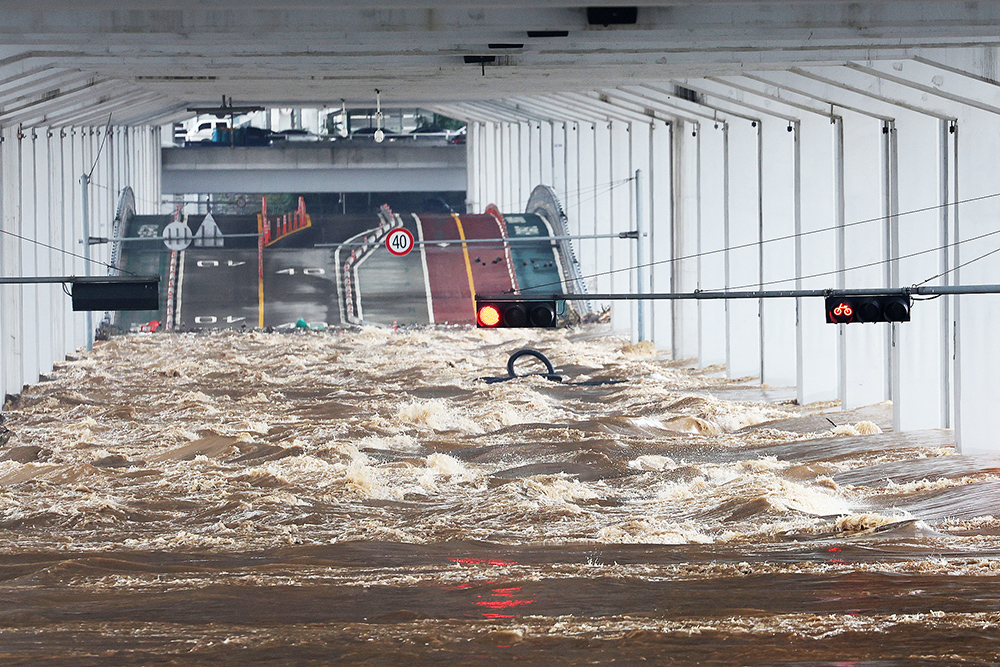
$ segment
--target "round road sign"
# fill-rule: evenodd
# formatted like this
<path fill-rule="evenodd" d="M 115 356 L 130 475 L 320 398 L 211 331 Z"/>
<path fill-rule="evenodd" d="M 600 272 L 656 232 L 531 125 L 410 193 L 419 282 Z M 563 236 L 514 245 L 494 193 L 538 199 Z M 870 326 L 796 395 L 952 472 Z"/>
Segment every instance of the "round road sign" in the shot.
<path fill-rule="evenodd" d="M 163 240 L 167 248 L 174 251 L 178 251 L 186 249 L 190 244 L 192 240 L 192 233 L 187 225 L 179 221 L 173 221 L 164 227 L 162 234 Z"/>
<path fill-rule="evenodd" d="M 414 245 L 414 238 L 412 233 L 406 229 L 401 227 L 394 229 L 387 234 L 385 244 L 389 252 L 397 256 L 403 256 L 409 253 L 412 249 Z"/>

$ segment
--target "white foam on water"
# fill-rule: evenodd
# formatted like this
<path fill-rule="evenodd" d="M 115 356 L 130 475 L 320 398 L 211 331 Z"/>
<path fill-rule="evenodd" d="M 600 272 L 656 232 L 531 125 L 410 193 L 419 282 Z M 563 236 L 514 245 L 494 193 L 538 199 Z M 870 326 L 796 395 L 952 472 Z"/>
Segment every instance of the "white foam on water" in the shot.
<path fill-rule="evenodd" d="M 876 513 L 861 513 L 859 514 L 851 514 L 843 516 L 837 519 L 834 525 L 835 530 L 843 532 L 857 532 L 869 530 L 894 523 L 898 522 L 905 517 L 897 516 L 888 516 Z"/>
<path fill-rule="evenodd" d="M 846 424 L 838 425 L 829 431 L 832 435 L 839 436 L 853 436 L 877 434 L 882 433 L 882 429 L 877 425 L 870 421 L 861 421 L 854 424 Z"/>
<path fill-rule="evenodd" d="M 399 434 L 390 436 L 367 436 L 357 441 L 356 445 L 358 449 L 373 449 L 377 450 L 410 453 L 414 453 L 419 452 L 422 448 L 417 439 L 407 434 Z"/>
<path fill-rule="evenodd" d="M 702 533 L 697 525 L 690 523 L 677 523 L 650 518 L 641 517 L 631 519 L 612 525 L 600 528 L 596 534 L 597 541 L 606 543 L 629 544 L 705 544 L 713 542 L 712 538 Z"/>
<path fill-rule="evenodd" d="M 675 468 L 677 464 L 672 458 L 659 455 L 644 455 L 629 461 L 629 467 L 637 470 L 654 471 L 661 471 L 668 469 Z"/>
<path fill-rule="evenodd" d="M 477 424 L 456 409 L 450 407 L 444 399 L 436 399 L 424 400 L 416 399 L 411 402 L 400 407 L 397 413 L 397 418 L 403 423 L 439 431 L 459 431 L 465 433 L 481 433 L 483 429 Z"/>

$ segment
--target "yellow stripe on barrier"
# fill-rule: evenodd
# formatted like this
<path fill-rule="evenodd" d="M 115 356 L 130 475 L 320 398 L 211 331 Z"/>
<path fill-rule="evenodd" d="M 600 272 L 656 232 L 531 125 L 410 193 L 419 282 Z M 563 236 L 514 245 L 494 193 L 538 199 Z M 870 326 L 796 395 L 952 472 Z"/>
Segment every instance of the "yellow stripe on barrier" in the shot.
<path fill-rule="evenodd" d="M 462 247 L 467 274 L 470 291 L 473 317 L 476 311 L 476 306 L 475 299 L 476 291 L 474 285 L 472 270 L 471 265 L 471 260 L 468 251 L 468 245 L 463 242 Z M 458 214 L 452 213 L 452 216 L 456 223 L 458 231 L 459 237 L 462 241 L 466 240 L 463 227 Z"/>

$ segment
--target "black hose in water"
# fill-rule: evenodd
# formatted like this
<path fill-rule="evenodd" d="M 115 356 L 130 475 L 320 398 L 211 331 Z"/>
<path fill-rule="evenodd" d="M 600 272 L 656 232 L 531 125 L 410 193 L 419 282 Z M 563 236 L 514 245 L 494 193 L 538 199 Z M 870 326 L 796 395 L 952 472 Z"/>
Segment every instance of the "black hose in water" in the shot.
<path fill-rule="evenodd" d="M 510 355 L 507 364 L 508 373 L 511 378 L 516 377 L 523 377 L 517 375 L 514 369 L 514 365 L 517 360 L 526 356 L 530 356 L 540 360 L 545 366 L 548 372 L 543 375 L 555 375 L 554 366 L 546 356 L 537 350 L 531 349 L 521 349 Z"/>

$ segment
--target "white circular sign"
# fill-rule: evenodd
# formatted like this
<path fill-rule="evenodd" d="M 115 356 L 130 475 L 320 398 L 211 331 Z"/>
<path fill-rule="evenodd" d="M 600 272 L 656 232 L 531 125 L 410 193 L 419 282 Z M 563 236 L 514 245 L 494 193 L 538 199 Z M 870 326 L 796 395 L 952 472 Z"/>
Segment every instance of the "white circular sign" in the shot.
<path fill-rule="evenodd" d="M 395 228 L 386 237 L 385 245 L 389 252 L 397 256 L 403 256 L 409 253 L 412 249 L 414 245 L 414 238 L 412 233 L 408 230 L 404 228 Z"/>
<path fill-rule="evenodd" d="M 192 240 L 192 233 L 187 225 L 179 221 L 173 221 L 164 227 L 162 234 L 163 240 L 167 248 L 174 251 L 178 251 L 186 249 L 190 244 Z"/>

